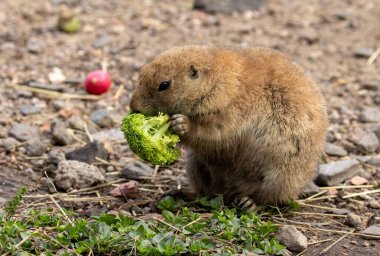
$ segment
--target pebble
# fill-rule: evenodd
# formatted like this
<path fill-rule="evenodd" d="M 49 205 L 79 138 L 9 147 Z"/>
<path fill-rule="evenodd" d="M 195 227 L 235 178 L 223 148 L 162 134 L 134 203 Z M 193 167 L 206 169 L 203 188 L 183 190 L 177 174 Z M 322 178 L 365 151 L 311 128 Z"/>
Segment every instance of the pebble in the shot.
<path fill-rule="evenodd" d="M 52 163 L 53 164 L 57 164 L 62 161 L 65 160 L 66 160 L 65 153 L 63 151 L 59 150 L 51 150 L 48 154 L 48 162 Z"/>
<path fill-rule="evenodd" d="M 91 164 L 95 162 L 96 161 L 96 157 L 106 160 L 108 159 L 108 153 L 103 144 L 97 141 L 93 141 L 95 142 L 90 142 L 85 145 L 85 146 L 75 149 L 72 151 L 66 153 L 66 159 L 70 160 L 74 160 L 87 163 L 87 164 Z"/>
<path fill-rule="evenodd" d="M 12 137 L 8 137 L 8 138 L 3 139 L 0 144 L 2 148 L 3 147 L 7 152 L 14 152 L 16 148 L 16 147 L 19 143 L 16 139 Z"/>
<path fill-rule="evenodd" d="M 364 246 L 362 247 L 369 247 L 370 245 L 370 243 L 366 241 L 364 241 L 362 245 Z"/>
<path fill-rule="evenodd" d="M 369 132 L 371 133 L 366 133 L 357 143 L 358 146 L 365 151 L 369 153 L 372 153 L 376 151 L 379 146 L 379 140 L 375 133 L 373 132 Z"/>
<path fill-rule="evenodd" d="M 352 185 L 363 185 L 368 183 L 368 180 L 362 177 L 358 176 L 354 176 L 350 181 Z"/>
<path fill-rule="evenodd" d="M 378 91 L 380 87 L 380 80 L 371 80 L 373 81 L 369 81 L 362 84 L 362 88 L 368 90 L 374 91 Z"/>
<path fill-rule="evenodd" d="M 372 55 L 373 51 L 372 49 L 368 48 L 360 48 L 356 50 L 354 56 L 358 58 L 368 58 Z"/>
<path fill-rule="evenodd" d="M 308 197 L 313 195 L 319 192 L 319 188 L 314 182 L 310 182 L 304 187 L 303 192 L 303 196 Z"/>
<path fill-rule="evenodd" d="M 195 0 L 193 4 L 193 8 L 196 9 L 202 10 L 206 12 L 213 13 L 230 13 L 236 11 L 242 11 L 255 10 L 265 3 L 265 0 L 220 0 L 216 1 L 200 0 Z"/>
<path fill-rule="evenodd" d="M 8 133 L 6 127 L 2 126 L 0 126 L 0 138 L 6 138 Z"/>
<path fill-rule="evenodd" d="M 73 116 L 71 117 L 67 120 L 68 122 L 69 127 L 73 129 L 79 130 L 83 130 L 85 126 L 85 122 L 78 116 Z"/>
<path fill-rule="evenodd" d="M 97 37 L 92 45 L 93 49 L 94 47 L 95 49 L 104 47 L 111 43 L 112 41 L 108 35 L 107 34 L 103 34 Z"/>
<path fill-rule="evenodd" d="M 380 154 L 373 156 L 367 161 L 368 164 L 373 165 L 377 167 L 380 167 Z"/>
<path fill-rule="evenodd" d="M 66 126 L 63 122 L 57 121 L 56 121 L 52 123 L 51 128 L 52 137 L 52 141 L 54 145 L 63 146 L 72 144 L 74 142 L 74 138 L 67 130 Z"/>
<path fill-rule="evenodd" d="M 35 138 L 40 136 L 39 135 L 38 131 L 36 128 L 26 124 L 20 123 L 15 123 L 10 129 L 8 133 L 11 136 L 22 142 L 30 140 Z"/>
<path fill-rule="evenodd" d="M 372 200 L 369 202 L 369 206 L 374 209 L 380 209 L 380 202 L 376 200 Z"/>
<path fill-rule="evenodd" d="M 48 178 L 44 177 L 42 177 L 39 182 L 40 187 L 41 189 L 50 193 L 54 193 L 56 192 L 55 188 L 52 183 Z"/>
<path fill-rule="evenodd" d="M 380 239 L 380 225 L 373 225 L 368 227 L 360 233 L 373 236 L 379 236 L 379 238 L 369 237 L 367 237 L 363 236 L 363 238 L 367 240 Z"/>
<path fill-rule="evenodd" d="M 326 143 L 324 149 L 326 153 L 327 154 L 331 156 L 338 156 L 340 157 L 347 156 L 348 152 L 343 148 L 337 145 L 330 143 Z"/>
<path fill-rule="evenodd" d="M 299 33 L 299 39 L 305 41 L 309 44 L 311 44 L 316 43 L 319 39 L 318 33 L 313 29 L 308 28 L 303 30 Z"/>
<path fill-rule="evenodd" d="M 342 160 L 320 165 L 318 175 L 315 181 L 317 185 L 326 186 L 330 186 L 337 185 L 342 182 L 346 180 L 359 173 L 361 168 L 358 160 L 353 159 L 348 160 Z"/>
<path fill-rule="evenodd" d="M 38 54 L 43 52 L 44 48 L 44 43 L 42 41 L 35 38 L 30 38 L 27 42 L 26 46 L 27 50 L 31 53 Z"/>
<path fill-rule="evenodd" d="M 154 171 L 155 170 L 146 164 L 138 161 L 136 161 L 125 166 L 121 171 L 121 175 L 123 178 L 130 179 L 138 179 L 151 176 L 153 173 Z"/>
<path fill-rule="evenodd" d="M 278 231 L 276 232 L 274 236 L 278 239 L 280 243 L 284 245 L 290 250 L 296 252 L 300 252 L 306 249 L 308 244 L 307 238 L 295 227 L 290 225 L 287 225 L 280 227 Z"/>
<path fill-rule="evenodd" d="M 348 213 L 345 220 L 345 224 L 351 227 L 355 227 L 356 228 L 360 226 L 362 224 L 360 216 L 357 215 L 353 213 L 349 213 L 349 215 Z"/>
<path fill-rule="evenodd" d="M 93 139 L 100 141 L 110 140 L 119 141 L 124 139 L 124 135 L 123 134 L 118 127 L 113 129 L 103 130 L 97 133 L 92 134 Z"/>
<path fill-rule="evenodd" d="M 360 114 L 359 119 L 361 122 L 370 123 L 380 123 L 380 109 L 377 107 L 368 107 L 368 106 L 363 108 Z"/>
<path fill-rule="evenodd" d="M 20 105 L 20 110 L 21 114 L 25 116 L 30 115 L 37 114 L 41 112 L 41 108 L 37 106 L 33 105 L 22 105 L 21 107 Z"/>
<path fill-rule="evenodd" d="M 109 112 L 105 109 L 100 109 L 93 112 L 90 117 L 91 121 L 101 128 L 104 128 L 112 126 L 113 122 L 111 117 L 110 116 Z"/>
<path fill-rule="evenodd" d="M 82 162 L 70 160 L 63 160 L 58 164 L 57 175 L 55 178 L 55 184 L 57 188 L 66 191 L 71 188 L 80 189 L 90 187 L 99 183 L 105 182 L 106 180 L 103 174 L 98 167 L 86 164 Z"/>
<path fill-rule="evenodd" d="M 46 151 L 46 147 L 44 143 L 38 138 L 36 138 L 28 141 L 28 145 L 26 149 L 26 155 L 34 157 L 43 155 Z"/>

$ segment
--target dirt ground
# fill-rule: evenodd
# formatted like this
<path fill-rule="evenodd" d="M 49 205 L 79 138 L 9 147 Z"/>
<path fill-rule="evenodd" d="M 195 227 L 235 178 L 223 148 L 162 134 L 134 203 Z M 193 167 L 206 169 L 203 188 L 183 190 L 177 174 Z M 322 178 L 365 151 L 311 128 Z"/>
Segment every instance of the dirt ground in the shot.
<path fill-rule="evenodd" d="M 344 0 L 340 1 L 320 0 L 301 1 L 269 0 L 259 10 L 228 14 L 210 14 L 192 9 L 192 1 L 162 0 L 126 1 L 120 0 L 102 1 L 58 0 L 44 1 L 2 0 L 0 11 L 0 137 L 3 146 L 0 150 L 0 204 L 13 195 L 18 188 L 26 185 L 34 195 L 46 195 L 40 178 L 48 176 L 46 169 L 49 164 L 48 151 L 61 150 L 66 152 L 79 147 L 89 140 L 89 135 L 119 127 L 121 119 L 128 109 L 129 97 L 134 88 L 139 67 L 164 50 L 174 46 L 189 44 L 211 44 L 241 46 L 264 46 L 280 50 L 302 66 L 320 87 L 326 101 L 330 120 L 330 124 L 327 141 L 343 148 L 349 155 L 337 157 L 325 155 L 324 162 L 332 162 L 341 159 L 358 159 L 361 163 L 361 176 L 369 187 L 338 191 L 346 194 L 378 188 L 380 183 L 380 165 L 370 164 L 366 160 L 378 157 L 380 147 L 374 150 L 363 150 L 355 138 L 379 129 L 380 119 L 363 122 L 363 110 L 376 108 L 380 102 L 380 57 L 369 64 L 367 60 L 380 45 L 380 0 Z M 356 235 L 347 235 L 339 231 L 356 231 L 344 224 L 345 215 L 339 210 L 346 209 L 362 217 L 362 225 L 357 228 L 358 232 L 371 225 L 380 224 L 379 210 L 368 206 L 370 201 L 380 201 L 379 192 L 347 199 L 340 196 L 310 202 L 314 207 L 302 207 L 300 211 L 277 216 L 273 221 L 295 225 L 308 237 L 310 245 L 302 255 L 318 255 L 336 240 L 343 239 L 322 255 L 380 255 L 380 240 L 366 240 Z M 139 214 L 154 212 L 154 202 L 164 190 L 186 184 L 183 159 L 181 160 L 173 166 L 156 170 L 157 178 L 142 181 L 141 198 L 133 200 L 110 199 L 82 202 L 62 200 L 62 204 L 85 213 L 122 209 Z M 33 92 L 13 87 L 17 84 L 26 84 L 32 81 L 47 86 L 49 90 L 80 95 L 85 95 L 81 81 L 87 73 L 100 68 L 102 63 L 106 61 L 114 84 L 110 91 L 96 100 L 57 98 L 52 93 L 48 94 Z M 107 172 L 108 181 L 119 180 L 122 167 L 136 159 L 125 143 L 119 140 L 113 140 L 108 143 L 109 160 L 105 161 L 96 161 L 95 165 Z M 27 156 L 28 141 L 18 141 L 5 150 L 4 143 L 12 126 L 18 123 L 27 124 L 36 128 L 46 149 L 42 156 Z M 60 10 L 67 7 L 80 19 L 81 27 L 78 33 L 68 34 L 58 31 L 56 25 Z M 70 131 L 76 135 L 74 141 L 63 146 L 55 145 L 52 141 L 51 127 L 53 121 L 72 125 Z M 96 109 L 106 109 L 113 122 L 100 127 L 92 122 L 91 115 Z M 54 68 L 59 68 L 66 78 L 65 82 L 53 85 L 48 79 Z M 99 190 L 99 196 L 106 196 L 112 185 Z M 36 196 L 30 201 L 42 204 L 47 203 Z M 331 189 L 325 195 L 336 195 L 337 190 Z M 82 196 L 97 196 L 91 191 Z M 350 185 L 353 181 L 347 180 L 345 184 Z"/>

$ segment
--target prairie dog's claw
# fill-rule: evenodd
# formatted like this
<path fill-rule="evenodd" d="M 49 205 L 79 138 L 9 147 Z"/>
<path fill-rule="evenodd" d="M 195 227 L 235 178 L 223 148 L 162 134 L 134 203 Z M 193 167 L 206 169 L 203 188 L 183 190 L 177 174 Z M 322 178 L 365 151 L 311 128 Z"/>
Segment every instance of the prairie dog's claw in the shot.
<path fill-rule="evenodd" d="M 255 212 L 257 210 L 257 206 L 256 204 L 251 198 L 247 197 L 243 197 L 241 198 L 234 198 L 236 199 L 232 202 L 236 205 L 241 208 L 241 210 L 245 211 L 246 212 Z"/>
<path fill-rule="evenodd" d="M 176 114 L 170 117 L 171 123 L 170 127 L 172 131 L 179 135 L 180 136 L 185 136 L 189 133 L 190 127 L 190 121 L 188 117 L 184 115 L 180 114 Z"/>

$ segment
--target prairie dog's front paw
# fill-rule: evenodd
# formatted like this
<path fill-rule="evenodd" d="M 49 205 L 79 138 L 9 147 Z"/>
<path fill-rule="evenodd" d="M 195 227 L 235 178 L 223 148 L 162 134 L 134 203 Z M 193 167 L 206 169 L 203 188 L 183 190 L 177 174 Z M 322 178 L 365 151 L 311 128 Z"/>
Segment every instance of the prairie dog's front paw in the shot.
<path fill-rule="evenodd" d="M 189 133 L 190 129 L 190 120 L 187 116 L 180 114 L 176 114 L 170 117 L 171 123 L 171 130 L 177 134 L 182 137 L 186 136 Z"/>

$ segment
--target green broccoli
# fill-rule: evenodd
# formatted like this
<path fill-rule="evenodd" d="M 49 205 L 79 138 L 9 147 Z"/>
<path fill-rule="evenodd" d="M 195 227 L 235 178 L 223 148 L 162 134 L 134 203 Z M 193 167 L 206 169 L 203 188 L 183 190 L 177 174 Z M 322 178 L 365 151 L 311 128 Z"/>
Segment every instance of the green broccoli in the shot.
<path fill-rule="evenodd" d="M 161 113 L 157 116 L 145 116 L 139 113 L 128 113 L 124 118 L 122 122 L 121 131 L 123 132 L 131 150 L 141 158 L 155 165 L 166 165 L 171 164 L 180 156 L 180 150 L 174 146 L 179 142 L 179 136 L 170 132 L 169 129 L 170 124 L 169 120 L 169 116 Z"/>

